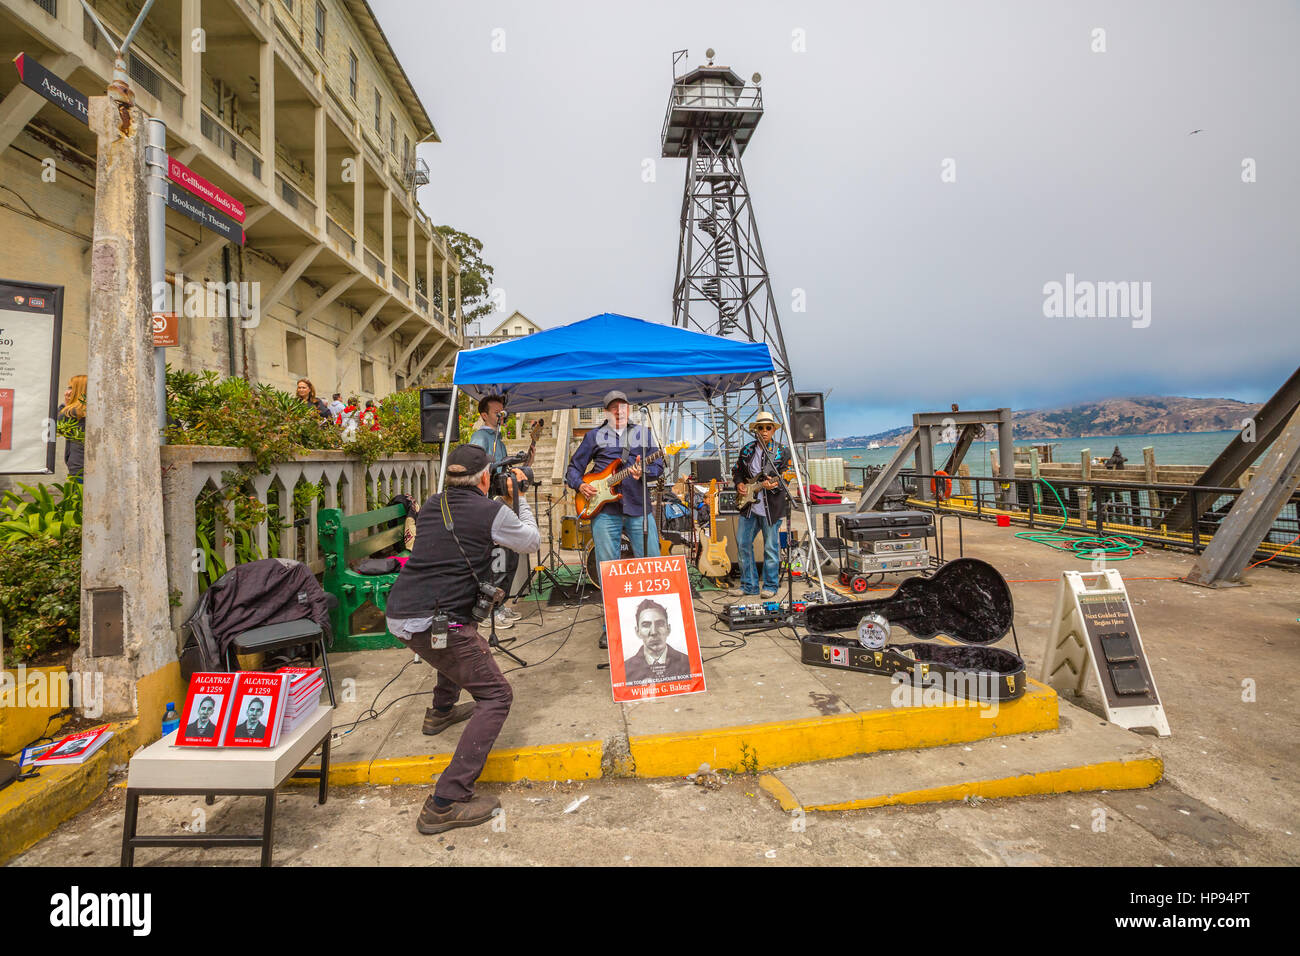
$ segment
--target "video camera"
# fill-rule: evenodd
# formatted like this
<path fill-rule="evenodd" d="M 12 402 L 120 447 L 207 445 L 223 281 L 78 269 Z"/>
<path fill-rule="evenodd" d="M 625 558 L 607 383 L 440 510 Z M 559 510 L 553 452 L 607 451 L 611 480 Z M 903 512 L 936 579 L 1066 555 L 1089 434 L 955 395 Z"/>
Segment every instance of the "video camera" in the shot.
<path fill-rule="evenodd" d="M 523 464 L 529 455 L 525 452 L 509 456 L 501 461 L 489 466 L 491 481 L 488 494 L 493 497 L 505 498 L 510 495 L 509 486 L 514 485 L 516 494 L 524 494 L 535 481 L 531 468 Z M 521 482 L 515 478 L 514 471 L 517 467 L 524 472 L 525 479 Z"/>

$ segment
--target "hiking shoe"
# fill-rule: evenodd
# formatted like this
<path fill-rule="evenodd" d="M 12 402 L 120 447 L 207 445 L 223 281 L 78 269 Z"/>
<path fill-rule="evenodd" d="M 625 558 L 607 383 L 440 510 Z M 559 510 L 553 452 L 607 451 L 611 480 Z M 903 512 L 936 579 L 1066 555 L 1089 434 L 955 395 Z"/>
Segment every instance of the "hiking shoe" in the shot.
<path fill-rule="evenodd" d="M 520 613 L 513 607 L 503 605 L 500 609 L 500 612 L 506 615 L 513 621 L 518 621 L 521 617 Z"/>
<path fill-rule="evenodd" d="M 443 811 L 438 811 L 434 803 L 434 797 L 432 793 L 427 799 L 417 820 L 417 830 L 423 835 L 434 835 L 454 828 L 476 826 L 490 821 L 493 817 L 493 811 L 500 809 L 500 802 L 498 798 L 488 795 L 474 795 L 469 801 L 453 803 Z"/>
<path fill-rule="evenodd" d="M 440 715 L 431 707 L 426 709 L 422 730 L 423 735 L 435 735 L 453 724 L 463 721 L 471 717 L 475 707 L 475 701 L 471 701 L 455 705 L 448 714 Z"/>
<path fill-rule="evenodd" d="M 507 614 L 502 608 L 495 612 L 495 625 L 497 629 L 508 629 L 514 626 L 514 619 Z"/>
<path fill-rule="evenodd" d="M 776 597 L 776 592 L 772 590 L 762 590 L 759 597 L 766 598 Z"/>

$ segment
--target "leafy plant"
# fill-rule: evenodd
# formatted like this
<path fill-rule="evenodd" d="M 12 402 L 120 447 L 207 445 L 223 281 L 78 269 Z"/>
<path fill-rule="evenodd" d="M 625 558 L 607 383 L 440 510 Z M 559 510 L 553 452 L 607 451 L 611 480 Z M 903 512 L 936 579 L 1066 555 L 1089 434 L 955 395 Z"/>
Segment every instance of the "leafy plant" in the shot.
<path fill-rule="evenodd" d="M 56 647 L 79 644 L 81 551 L 79 534 L 66 529 L 61 535 L 9 539 L 0 543 L 0 617 L 4 624 L 6 652 L 14 663 L 25 661 Z"/>
<path fill-rule="evenodd" d="M 8 490 L 0 494 L 0 541 L 39 538 L 60 538 L 65 531 L 80 533 L 83 510 L 82 485 L 70 479 L 53 487 L 58 494 L 57 501 L 46 484 L 30 485 L 19 483 L 22 494 Z"/>

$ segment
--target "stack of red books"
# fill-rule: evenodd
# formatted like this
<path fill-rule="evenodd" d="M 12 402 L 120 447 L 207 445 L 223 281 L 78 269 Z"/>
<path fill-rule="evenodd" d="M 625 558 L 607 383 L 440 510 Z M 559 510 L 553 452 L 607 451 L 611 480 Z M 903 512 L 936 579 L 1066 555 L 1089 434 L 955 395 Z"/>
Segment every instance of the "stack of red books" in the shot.
<path fill-rule="evenodd" d="M 277 674 L 288 675 L 291 681 L 289 689 L 289 701 L 284 721 L 283 731 L 288 732 L 315 712 L 320 704 L 325 683 L 322 668 L 283 667 L 276 670 Z"/>

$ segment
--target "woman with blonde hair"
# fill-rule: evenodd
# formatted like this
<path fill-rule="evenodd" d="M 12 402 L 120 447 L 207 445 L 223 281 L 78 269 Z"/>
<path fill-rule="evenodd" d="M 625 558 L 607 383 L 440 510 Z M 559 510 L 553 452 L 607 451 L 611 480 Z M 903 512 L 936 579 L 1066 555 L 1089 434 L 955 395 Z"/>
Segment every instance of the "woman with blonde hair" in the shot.
<path fill-rule="evenodd" d="M 87 375 L 76 375 L 71 377 L 65 390 L 62 404 L 58 409 L 57 421 L 62 428 L 65 439 L 64 461 L 69 476 L 81 481 L 84 471 L 84 439 L 86 412 Z M 67 436 L 70 431 L 81 435 L 80 440 Z"/>

